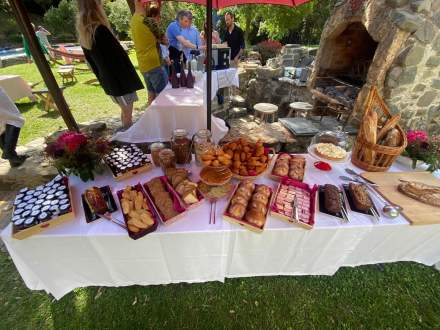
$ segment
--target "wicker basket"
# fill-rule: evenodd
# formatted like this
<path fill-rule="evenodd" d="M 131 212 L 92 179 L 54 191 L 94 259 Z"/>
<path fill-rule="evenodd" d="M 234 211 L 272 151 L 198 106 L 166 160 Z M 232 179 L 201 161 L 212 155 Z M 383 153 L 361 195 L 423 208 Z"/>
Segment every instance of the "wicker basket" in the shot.
<path fill-rule="evenodd" d="M 381 145 L 374 143 L 368 142 L 362 134 L 362 128 L 359 132 L 352 150 L 352 163 L 363 170 L 373 172 L 380 172 L 387 171 L 396 159 L 405 149 L 407 145 L 407 140 L 406 135 L 401 126 L 397 124 L 395 127 L 399 132 L 401 136 L 401 145 L 398 147 L 393 147 Z M 387 106 L 379 95 L 375 86 L 373 86 L 370 91 L 364 115 L 364 117 L 372 111 L 376 111 L 378 116 L 378 127 L 383 126 L 387 120 L 391 119 L 391 114 Z M 370 153 L 373 152 L 374 156 L 372 160 L 367 162 L 364 157 L 366 153 Z"/>

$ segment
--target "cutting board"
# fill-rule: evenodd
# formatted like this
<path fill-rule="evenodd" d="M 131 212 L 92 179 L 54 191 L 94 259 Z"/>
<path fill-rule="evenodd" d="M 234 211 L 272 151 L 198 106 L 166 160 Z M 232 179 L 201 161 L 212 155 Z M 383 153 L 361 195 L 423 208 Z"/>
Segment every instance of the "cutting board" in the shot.
<path fill-rule="evenodd" d="M 440 187 L 440 180 L 428 172 L 366 172 L 361 174 L 361 176 L 370 181 L 379 185 L 376 189 L 382 196 L 392 203 L 402 206 L 404 209 L 403 214 L 413 225 L 436 224 L 440 224 L 440 207 L 437 207 L 426 204 L 409 197 L 398 191 L 397 187 L 401 179 L 408 181 L 415 181 Z"/>

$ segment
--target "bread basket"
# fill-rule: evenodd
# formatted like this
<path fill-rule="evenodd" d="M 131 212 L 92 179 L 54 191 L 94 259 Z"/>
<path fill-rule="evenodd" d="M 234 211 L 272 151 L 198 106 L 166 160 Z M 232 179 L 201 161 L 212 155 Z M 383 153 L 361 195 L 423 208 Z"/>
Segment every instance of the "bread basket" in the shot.
<path fill-rule="evenodd" d="M 377 142 L 371 142 L 371 136 L 365 136 L 362 129 L 360 129 L 352 150 L 352 163 L 363 170 L 371 172 L 383 172 L 388 170 L 395 160 L 405 149 L 407 145 L 407 140 L 405 132 L 399 124 L 396 124 L 395 127 L 398 131 L 400 135 L 400 145 L 396 147 L 387 146 L 379 144 Z M 392 116 L 387 106 L 378 93 L 377 89 L 374 85 L 370 91 L 363 119 L 364 121 L 370 113 L 374 111 L 377 113 L 377 126 L 383 127 L 391 118 Z M 377 127 L 372 128 L 377 130 Z"/>

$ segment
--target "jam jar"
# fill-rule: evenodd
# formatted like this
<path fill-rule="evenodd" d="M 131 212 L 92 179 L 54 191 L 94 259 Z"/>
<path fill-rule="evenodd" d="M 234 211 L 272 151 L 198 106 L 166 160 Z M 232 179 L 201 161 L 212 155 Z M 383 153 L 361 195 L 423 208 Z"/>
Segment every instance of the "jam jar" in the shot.
<path fill-rule="evenodd" d="M 176 166 L 176 159 L 175 154 L 171 149 L 165 148 L 167 149 L 164 149 L 159 152 L 159 159 L 160 165 L 165 174 L 165 172 L 167 168 L 175 168 Z"/>
<path fill-rule="evenodd" d="M 183 164 L 187 163 L 191 161 L 191 141 L 188 137 L 188 132 L 184 129 L 176 129 L 173 133 L 171 144 L 172 149 L 175 154 L 177 164 Z"/>
<path fill-rule="evenodd" d="M 165 145 L 163 143 L 159 142 L 156 142 L 151 144 L 150 149 L 152 159 L 155 166 L 158 167 L 160 166 L 160 161 L 159 154 L 161 150 L 165 149 Z"/>
<path fill-rule="evenodd" d="M 194 144 L 195 156 L 197 165 L 202 166 L 202 162 L 201 157 L 204 153 L 214 147 L 214 145 L 212 141 L 212 133 L 207 129 L 202 129 L 200 130 L 199 130 L 194 138 Z"/>

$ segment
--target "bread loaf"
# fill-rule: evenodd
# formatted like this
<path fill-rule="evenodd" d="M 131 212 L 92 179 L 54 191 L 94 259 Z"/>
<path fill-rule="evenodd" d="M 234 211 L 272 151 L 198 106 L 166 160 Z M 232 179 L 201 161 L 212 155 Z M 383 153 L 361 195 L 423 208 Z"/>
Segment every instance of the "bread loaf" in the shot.
<path fill-rule="evenodd" d="M 436 186 L 433 186 L 418 182 L 405 182 L 398 185 L 398 190 L 404 194 L 412 198 L 424 203 L 434 206 L 440 207 L 440 187 Z"/>
<path fill-rule="evenodd" d="M 392 147 L 396 147 L 400 146 L 401 142 L 401 138 L 399 130 L 395 128 L 394 128 L 390 130 L 385 137 L 385 138 L 381 144 L 387 146 Z"/>
<path fill-rule="evenodd" d="M 378 117 L 376 112 L 372 111 L 364 117 L 361 129 L 361 133 L 366 141 L 375 144 L 377 141 L 377 127 Z M 374 163 L 375 155 L 376 153 L 372 150 L 366 149 L 364 152 L 364 161 L 368 163 Z"/>
<path fill-rule="evenodd" d="M 351 183 L 349 185 L 349 192 L 355 206 L 358 210 L 367 212 L 372 206 L 372 203 L 368 194 L 365 187 L 363 185 Z"/>

